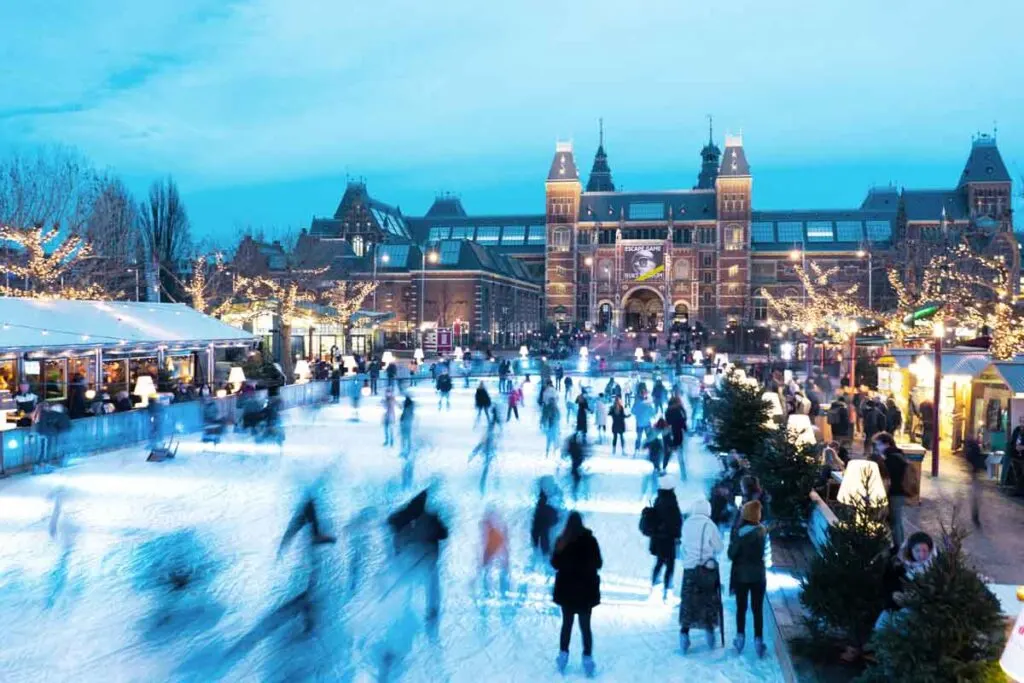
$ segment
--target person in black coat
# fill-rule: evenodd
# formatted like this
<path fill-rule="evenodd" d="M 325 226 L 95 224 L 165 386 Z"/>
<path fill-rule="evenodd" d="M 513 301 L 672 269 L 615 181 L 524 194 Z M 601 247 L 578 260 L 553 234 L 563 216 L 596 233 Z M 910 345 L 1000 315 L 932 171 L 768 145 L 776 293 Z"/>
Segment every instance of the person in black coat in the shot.
<path fill-rule="evenodd" d="M 891 397 L 887 399 L 885 411 L 886 415 L 886 426 L 885 431 L 894 435 L 899 432 L 902 427 L 903 421 L 902 412 L 896 403 L 894 398 Z"/>
<path fill-rule="evenodd" d="M 680 397 L 673 397 L 669 402 L 668 407 L 665 412 L 665 419 L 671 431 L 671 439 L 670 448 L 666 450 L 662 471 L 666 470 L 669 461 L 673 452 L 676 452 L 679 463 L 681 480 L 686 480 L 686 471 L 683 450 L 685 433 L 687 429 L 687 421 Z"/>
<path fill-rule="evenodd" d="M 394 547 L 396 554 L 408 552 L 417 557 L 417 563 L 422 561 L 426 572 L 427 622 L 433 628 L 437 622 L 440 606 L 440 583 L 439 568 L 440 542 L 448 538 L 449 530 L 439 515 L 427 508 L 429 490 L 425 489 L 418 494 L 406 505 L 389 516 L 388 523 L 392 531 Z"/>
<path fill-rule="evenodd" d="M 892 436 L 886 432 L 882 432 L 875 435 L 873 441 L 875 457 L 881 457 L 883 467 L 879 468 L 884 480 L 886 480 L 889 505 L 889 519 L 894 546 L 902 546 L 904 539 L 904 527 L 903 523 L 905 499 L 910 492 L 904 490 L 903 481 L 904 475 L 909 465 L 903 452 L 896 444 Z"/>
<path fill-rule="evenodd" d="M 475 404 L 477 411 L 475 421 L 475 423 L 478 422 L 481 415 L 488 416 L 491 405 L 491 399 L 482 380 L 478 386 L 475 393 Z"/>
<path fill-rule="evenodd" d="M 550 561 L 551 553 L 551 533 L 558 520 L 558 510 L 550 503 L 548 492 L 542 487 L 539 493 L 537 502 L 534 509 L 531 527 L 531 544 L 535 553 L 546 560 Z"/>
<path fill-rule="evenodd" d="M 663 601 L 667 601 L 672 585 L 676 555 L 682 532 L 682 516 L 671 478 L 663 476 L 659 482 L 659 489 L 653 506 L 656 520 L 654 532 L 650 535 L 649 551 L 657 559 L 652 572 L 652 592 L 657 585 L 659 576 L 663 567 L 665 571 L 663 595 Z"/>
<path fill-rule="evenodd" d="M 593 675 L 594 665 L 592 657 L 593 639 L 591 628 L 591 610 L 600 604 L 600 578 L 598 572 L 603 564 L 599 545 L 591 531 L 584 526 L 580 512 L 574 511 L 569 514 L 564 529 L 556 542 L 550 565 L 556 570 L 553 597 L 553 601 L 560 606 L 562 613 L 562 622 L 557 663 L 560 672 L 564 672 L 568 659 L 568 653 L 574 621 L 578 616 L 583 645 L 583 666 L 588 675 Z"/>
<path fill-rule="evenodd" d="M 624 454 L 624 440 L 626 413 L 621 397 L 616 397 L 612 406 L 609 411 L 609 415 L 611 419 L 611 430 L 613 439 L 612 446 L 612 454 L 614 455 L 617 443 Z"/>

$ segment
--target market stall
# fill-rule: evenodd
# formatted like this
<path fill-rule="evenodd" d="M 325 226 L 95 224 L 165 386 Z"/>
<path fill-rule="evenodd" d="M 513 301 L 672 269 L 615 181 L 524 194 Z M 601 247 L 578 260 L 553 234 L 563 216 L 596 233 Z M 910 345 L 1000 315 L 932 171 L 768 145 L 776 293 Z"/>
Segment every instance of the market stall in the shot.
<path fill-rule="evenodd" d="M 990 363 L 975 379 L 972 394 L 973 398 L 968 419 L 972 430 L 978 437 L 983 449 L 990 452 L 1005 451 L 1009 436 L 1013 428 L 1024 414 L 1024 363 L 1020 360 Z"/>

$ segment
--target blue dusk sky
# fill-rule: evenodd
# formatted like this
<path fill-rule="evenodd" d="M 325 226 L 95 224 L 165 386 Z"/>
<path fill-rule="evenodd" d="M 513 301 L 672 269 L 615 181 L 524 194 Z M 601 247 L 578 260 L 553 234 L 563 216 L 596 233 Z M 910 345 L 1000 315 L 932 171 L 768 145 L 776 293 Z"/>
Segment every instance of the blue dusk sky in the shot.
<path fill-rule="evenodd" d="M 543 181 L 557 139 L 572 140 L 584 175 L 593 160 L 599 116 L 605 118 L 606 144 L 615 183 L 626 190 L 690 188 L 695 182 L 710 113 L 719 145 L 725 133 L 742 133 L 754 176 L 754 203 L 759 209 L 856 206 L 873 183 L 935 188 L 955 185 L 975 132 L 997 129 L 999 146 L 1019 192 L 1024 171 L 1023 2 L 1008 0 L 969 3 L 962 0 L 737 0 L 727 3 L 666 0 L 483 3 L 469 0 L 351 2 L 344 0 L 44 0 L 0 3 L 0 151 L 55 143 L 78 148 L 98 165 L 118 172 L 141 194 L 152 180 L 170 173 L 179 183 L 192 216 L 194 234 L 227 243 L 240 225 L 280 230 L 305 228 L 313 215 L 332 215 L 348 176 L 366 178 L 371 195 L 421 215 L 440 191 L 457 192 L 470 213 L 542 212 Z"/>

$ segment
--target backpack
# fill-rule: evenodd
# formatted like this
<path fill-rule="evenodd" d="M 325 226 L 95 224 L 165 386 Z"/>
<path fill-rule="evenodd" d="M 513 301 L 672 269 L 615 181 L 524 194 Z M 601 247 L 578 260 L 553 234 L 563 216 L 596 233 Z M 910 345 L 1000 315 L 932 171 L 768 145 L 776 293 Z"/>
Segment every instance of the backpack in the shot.
<path fill-rule="evenodd" d="M 658 524 L 657 513 L 653 505 L 649 505 L 642 510 L 639 525 L 640 532 L 645 536 L 650 537 L 656 532 Z"/>
<path fill-rule="evenodd" d="M 901 481 L 901 485 L 905 496 L 912 497 L 917 497 L 920 492 L 920 482 L 914 478 L 909 462 L 904 454 L 900 453 L 899 457 L 903 459 L 905 465 Z"/>

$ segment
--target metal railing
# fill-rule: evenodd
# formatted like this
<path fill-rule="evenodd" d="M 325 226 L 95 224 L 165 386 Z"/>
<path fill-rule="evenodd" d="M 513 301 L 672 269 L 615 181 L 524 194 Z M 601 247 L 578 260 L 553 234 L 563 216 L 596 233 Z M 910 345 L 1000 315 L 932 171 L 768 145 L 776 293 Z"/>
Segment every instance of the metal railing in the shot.
<path fill-rule="evenodd" d="M 151 435 L 153 415 L 145 408 L 125 412 L 71 420 L 69 430 L 56 435 L 41 435 L 36 427 L 23 427 L 0 432 L 0 472 L 9 474 L 27 470 L 46 462 L 60 461 L 67 457 L 87 455 L 145 442 Z M 204 425 L 203 404 L 200 400 L 167 405 L 158 414 L 163 426 L 163 433 L 187 434 L 201 431 Z M 281 409 L 287 409 L 327 401 L 330 396 L 330 382 L 316 381 L 282 387 L 280 391 Z M 213 399 L 218 408 L 218 414 L 229 423 L 240 422 L 240 408 L 237 394 Z M 266 397 L 266 391 L 258 391 L 257 399 Z"/>

